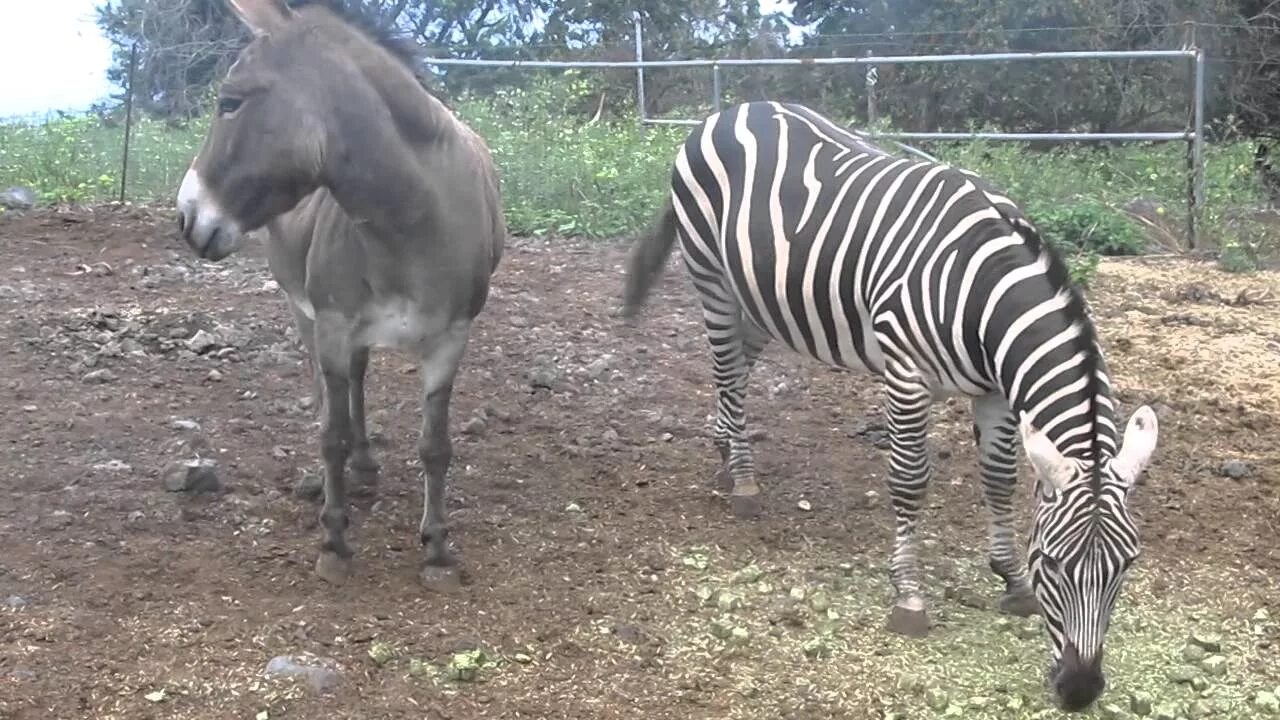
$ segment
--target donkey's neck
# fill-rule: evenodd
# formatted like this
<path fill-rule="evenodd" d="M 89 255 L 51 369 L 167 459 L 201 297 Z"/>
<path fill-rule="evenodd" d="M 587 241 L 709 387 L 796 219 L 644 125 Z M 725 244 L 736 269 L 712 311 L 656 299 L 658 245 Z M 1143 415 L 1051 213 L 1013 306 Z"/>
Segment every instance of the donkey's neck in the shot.
<path fill-rule="evenodd" d="M 383 107 L 350 108 L 346 124 L 348 137 L 328 170 L 330 188 L 339 204 L 360 222 L 385 235 L 414 230 L 426 222 L 437 211 L 441 187 L 433 166 L 455 152 L 461 137 L 458 122 L 440 102 L 424 90 L 407 70 L 398 66 L 390 68 L 383 65 L 376 68 L 362 68 Z"/>

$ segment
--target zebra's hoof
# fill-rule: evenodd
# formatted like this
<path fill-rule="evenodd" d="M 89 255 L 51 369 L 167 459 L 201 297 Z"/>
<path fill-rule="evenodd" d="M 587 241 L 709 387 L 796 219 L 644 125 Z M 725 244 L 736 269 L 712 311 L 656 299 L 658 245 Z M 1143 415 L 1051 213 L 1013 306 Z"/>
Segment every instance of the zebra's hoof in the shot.
<path fill-rule="evenodd" d="M 758 494 L 751 495 L 730 495 L 730 502 L 732 510 L 735 517 L 742 520 L 748 520 L 757 518 L 761 514 L 762 508 L 762 503 Z"/>
<path fill-rule="evenodd" d="M 1031 593 L 1012 593 L 1006 592 L 1001 595 L 998 605 L 1001 612 L 1020 617 L 1029 617 L 1039 612 L 1038 602 Z"/>
<path fill-rule="evenodd" d="M 330 550 L 322 550 L 317 557 L 314 570 L 320 578 L 333 585 L 342 585 L 349 579 L 352 573 L 352 558 L 345 558 Z"/>
<path fill-rule="evenodd" d="M 440 566 L 428 564 L 424 566 L 419 575 L 419 580 L 428 591 L 444 594 L 453 594 L 459 592 L 462 588 L 461 571 L 457 565 Z"/>
<path fill-rule="evenodd" d="M 899 606 L 894 606 L 889 617 L 887 624 L 889 631 L 912 638 L 923 638 L 927 636 L 929 631 L 929 621 L 925 610 L 913 610 Z"/>
<path fill-rule="evenodd" d="M 727 493 L 732 491 L 734 484 L 733 478 L 727 465 L 720 468 L 715 474 L 713 478 L 713 484 L 717 490 Z"/>

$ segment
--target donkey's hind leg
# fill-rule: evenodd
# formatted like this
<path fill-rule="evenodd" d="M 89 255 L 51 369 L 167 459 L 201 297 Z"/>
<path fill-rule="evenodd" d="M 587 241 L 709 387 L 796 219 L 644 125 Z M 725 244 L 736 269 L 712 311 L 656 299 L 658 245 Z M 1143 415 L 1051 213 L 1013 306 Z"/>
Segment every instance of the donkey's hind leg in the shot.
<path fill-rule="evenodd" d="M 359 494 L 375 494 L 380 466 L 372 455 L 366 427 L 365 398 L 365 377 L 369 359 L 369 348 L 360 348 L 353 351 L 350 370 L 351 383 L 349 393 L 350 412 L 353 443 L 350 465 Z"/>
<path fill-rule="evenodd" d="M 469 323 L 460 322 L 431 340 L 431 344 L 421 363 L 423 390 L 422 422 L 418 450 L 424 473 L 424 504 L 420 527 L 420 540 L 426 548 L 426 563 L 419 577 L 427 589 L 439 592 L 453 592 L 461 586 L 461 575 L 455 559 L 449 551 L 446 497 L 446 478 L 452 458 L 452 447 L 449 432 L 449 411 L 454 380 L 468 341 Z"/>

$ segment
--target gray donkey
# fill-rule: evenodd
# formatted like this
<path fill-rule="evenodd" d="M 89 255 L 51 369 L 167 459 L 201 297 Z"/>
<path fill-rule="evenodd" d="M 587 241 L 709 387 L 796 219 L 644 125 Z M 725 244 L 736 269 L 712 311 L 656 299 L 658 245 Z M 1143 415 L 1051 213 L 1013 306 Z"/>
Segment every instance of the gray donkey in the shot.
<path fill-rule="evenodd" d="M 444 485 L 452 454 L 448 423 L 452 388 L 474 320 L 487 301 L 490 279 L 500 262 L 506 233 L 497 174 L 487 144 L 425 89 L 412 69 L 412 54 L 393 39 L 326 5 L 275 0 L 227 0 L 254 36 L 230 69 L 219 91 L 216 113 L 202 147 L 183 180 L 177 199 L 180 233 L 197 255 L 216 262 L 237 250 L 245 233 L 266 226 L 269 268 L 286 294 L 323 388 L 321 447 L 325 467 L 324 502 L 319 518 L 325 535 L 314 570 L 333 584 L 345 581 L 352 571 L 345 465 L 349 458 L 357 480 L 371 483 L 379 472 L 365 432 L 364 377 L 371 347 L 407 349 L 418 357 L 424 396 L 418 453 L 426 475 L 420 537 L 427 549 L 422 581 L 430 590 L 456 590 L 461 583 L 457 563 L 449 549 Z"/>

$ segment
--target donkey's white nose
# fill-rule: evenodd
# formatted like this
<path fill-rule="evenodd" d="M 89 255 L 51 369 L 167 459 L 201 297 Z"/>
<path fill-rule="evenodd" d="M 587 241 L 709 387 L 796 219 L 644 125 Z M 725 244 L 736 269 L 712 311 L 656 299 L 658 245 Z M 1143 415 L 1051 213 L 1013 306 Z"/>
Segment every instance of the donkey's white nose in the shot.
<path fill-rule="evenodd" d="M 242 235 L 237 223 L 223 213 L 220 207 L 207 190 L 195 170 L 191 168 L 186 172 L 177 197 L 178 221 L 181 235 L 198 256 L 215 261 L 225 258 L 238 248 Z"/>

